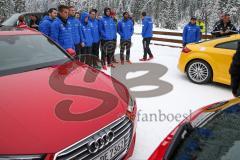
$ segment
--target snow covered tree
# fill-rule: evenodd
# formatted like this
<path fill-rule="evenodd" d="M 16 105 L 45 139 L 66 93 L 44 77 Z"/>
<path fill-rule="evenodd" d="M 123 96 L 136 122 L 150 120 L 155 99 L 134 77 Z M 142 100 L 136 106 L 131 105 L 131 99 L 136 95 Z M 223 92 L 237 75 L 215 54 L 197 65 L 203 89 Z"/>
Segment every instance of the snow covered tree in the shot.
<path fill-rule="evenodd" d="M 95 8 L 102 14 L 105 7 L 110 7 L 116 10 L 118 17 L 122 17 L 122 12 L 127 11 L 131 13 L 136 21 L 137 22 L 141 22 L 141 12 L 146 11 L 148 15 L 152 16 L 155 25 L 160 27 L 164 27 L 174 29 L 177 27 L 182 27 L 189 22 L 191 16 L 196 16 L 202 19 L 206 22 L 208 30 L 212 30 L 213 25 L 219 18 L 219 13 L 229 13 L 231 16 L 232 22 L 237 28 L 240 23 L 240 0 L 0 0 L 0 15 L 7 17 L 13 13 L 26 11 L 31 12 L 37 12 L 47 11 L 48 8 L 56 7 L 60 4 L 71 5 L 75 6 L 77 10 L 82 11 L 88 11 L 93 8 Z"/>
<path fill-rule="evenodd" d="M 16 0 L 12 1 L 14 2 L 14 11 L 18 13 L 25 12 L 25 0 Z"/>
<path fill-rule="evenodd" d="M 133 14 L 136 21 L 139 22 L 140 20 L 142 10 L 143 12 L 143 7 L 145 3 L 144 4 L 144 0 L 132 0 L 131 3 L 131 11 Z"/>
<path fill-rule="evenodd" d="M 7 17 L 9 17 L 14 11 L 13 12 L 14 6 L 14 4 L 12 0 L 0 0 L 0 16 Z"/>
<path fill-rule="evenodd" d="M 159 12 L 161 7 L 162 1 L 158 0 L 153 0 L 151 3 L 149 2 L 145 5 L 150 6 L 150 10 L 151 9 L 153 13 L 149 13 L 152 14 L 154 22 L 154 25 L 155 23 L 156 27 L 159 27 L 160 25 L 160 16 L 163 15 Z"/>
<path fill-rule="evenodd" d="M 166 27 L 168 29 L 174 30 L 177 29 L 177 7 L 176 2 L 175 0 L 171 0 L 168 7 L 168 12 L 169 10 L 167 19 L 166 24 L 165 28 Z"/>
<path fill-rule="evenodd" d="M 41 1 L 37 0 L 26 0 L 25 5 L 25 7 L 26 11 L 31 12 L 46 12 L 48 9 L 48 0 L 39 0 Z"/>

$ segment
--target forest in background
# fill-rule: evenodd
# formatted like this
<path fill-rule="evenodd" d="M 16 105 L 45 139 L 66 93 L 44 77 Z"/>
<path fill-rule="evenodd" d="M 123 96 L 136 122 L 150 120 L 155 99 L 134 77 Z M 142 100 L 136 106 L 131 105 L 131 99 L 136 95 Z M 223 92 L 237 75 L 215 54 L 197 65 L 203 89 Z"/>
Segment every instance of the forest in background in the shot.
<path fill-rule="evenodd" d="M 238 28 L 240 23 L 240 0 L 0 0 L 0 16 L 9 17 L 11 14 L 21 12 L 28 12 L 47 11 L 51 7 L 55 7 L 60 4 L 72 5 L 76 7 L 79 11 L 87 11 L 93 8 L 97 8 L 101 14 L 106 6 L 113 8 L 117 11 L 118 17 L 121 17 L 123 12 L 126 11 L 130 12 L 133 16 L 136 22 L 140 23 L 140 16 L 142 11 L 146 11 L 149 15 L 153 17 L 154 23 L 157 27 L 175 30 L 175 29 L 184 27 L 182 26 L 188 23 L 191 16 L 195 16 L 202 19 L 206 22 L 208 30 L 210 31 L 215 22 L 219 19 L 219 15 L 222 13 L 228 13 L 231 15 L 233 24 Z"/>

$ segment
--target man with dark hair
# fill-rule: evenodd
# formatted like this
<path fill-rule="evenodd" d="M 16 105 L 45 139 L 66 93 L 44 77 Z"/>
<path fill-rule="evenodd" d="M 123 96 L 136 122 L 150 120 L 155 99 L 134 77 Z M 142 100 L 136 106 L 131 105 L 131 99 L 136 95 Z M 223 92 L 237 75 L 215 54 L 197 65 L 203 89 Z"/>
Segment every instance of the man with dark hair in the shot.
<path fill-rule="evenodd" d="M 201 37 L 201 32 L 200 27 L 196 25 L 196 19 L 197 21 L 196 17 L 192 17 L 189 23 L 184 27 L 183 34 L 183 46 L 184 48 L 187 44 L 192 43 L 194 43 L 200 41 Z"/>
<path fill-rule="evenodd" d="M 57 16 L 57 10 L 56 8 L 52 8 L 48 10 L 48 15 L 45 16 L 42 20 L 39 25 L 39 31 L 43 33 L 48 36 L 52 35 L 51 34 L 51 25 L 54 20 Z"/>
<path fill-rule="evenodd" d="M 29 27 L 35 29 L 35 30 L 39 30 L 39 20 L 37 16 L 35 15 L 31 15 L 30 18 Z"/>
<path fill-rule="evenodd" d="M 142 30 L 143 44 L 144 54 L 142 59 L 139 60 L 141 61 L 145 61 L 153 59 L 153 55 L 150 48 L 150 42 L 152 38 L 153 34 L 153 25 L 152 18 L 148 16 L 147 16 L 146 12 L 142 12 Z M 147 55 L 149 55 L 149 59 L 147 59 Z"/>
<path fill-rule="evenodd" d="M 214 35 L 216 37 L 221 37 L 230 35 L 235 34 L 239 33 L 238 32 L 235 26 L 231 23 L 230 16 L 229 14 L 225 14 L 223 17 L 223 19 L 215 26 L 213 32 L 212 30 L 212 35 Z"/>
<path fill-rule="evenodd" d="M 93 67 L 98 68 L 96 69 L 101 69 L 101 68 L 98 64 L 99 56 L 100 40 L 99 23 L 99 21 L 100 20 L 96 19 L 97 10 L 95 9 L 93 9 L 89 12 L 90 16 L 89 21 L 89 25 L 91 28 L 93 35 L 93 43 L 92 48 L 93 60 L 92 58 L 93 62 Z"/>
<path fill-rule="evenodd" d="M 80 14 L 81 13 L 77 12 L 76 11 L 75 18 L 79 20 L 80 18 Z"/>
<path fill-rule="evenodd" d="M 69 49 L 75 49 L 73 40 L 72 35 L 72 31 L 71 26 L 68 20 L 69 9 L 68 6 L 60 5 L 58 9 L 59 13 L 58 17 L 55 20 L 52 24 L 51 27 L 51 37 L 52 39 L 66 50 Z"/>
<path fill-rule="evenodd" d="M 225 14 L 221 13 L 219 16 L 219 20 L 214 24 L 213 29 L 218 25 L 220 24 L 223 19 Z"/>
<path fill-rule="evenodd" d="M 120 53 L 121 64 L 124 64 L 124 53 L 126 47 L 126 61 L 130 64 L 131 64 L 130 57 L 131 40 L 132 34 L 133 36 L 134 30 L 133 21 L 129 18 L 129 14 L 128 12 L 124 12 L 123 14 L 123 18 L 118 24 L 118 30 L 117 28 L 119 35 L 120 33 L 121 38 L 120 43 L 121 46 Z"/>
<path fill-rule="evenodd" d="M 115 68 L 115 67 L 112 63 L 112 57 L 116 47 L 115 44 L 117 29 L 116 30 L 116 25 L 110 15 L 111 13 L 111 9 L 109 8 L 105 8 L 104 11 L 104 15 L 99 22 L 99 25 L 101 37 L 102 41 L 101 40 L 102 53 L 102 57 L 103 69 L 106 70 L 106 56 L 107 58 L 107 62 L 109 67 L 111 67 Z"/>
<path fill-rule="evenodd" d="M 81 34 L 80 25 L 80 20 L 75 18 L 76 12 L 76 11 L 75 7 L 71 6 L 69 8 L 69 14 L 68 21 L 69 21 L 72 33 L 72 38 L 75 46 L 75 50 L 78 57 L 80 55 L 80 51 L 81 45 L 80 47 L 81 43 L 80 45 L 81 41 L 81 36 L 82 38 Z"/>
<path fill-rule="evenodd" d="M 112 18 L 115 24 L 115 25 L 117 29 L 118 21 L 116 17 L 116 13 L 115 9 L 111 9 L 111 11 L 110 15 Z M 115 53 L 117 45 L 117 34 L 116 32 L 114 41 L 115 43 L 115 49 L 113 53 L 112 60 L 113 63 L 118 63 L 118 62 L 115 57 Z"/>
<path fill-rule="evenodd" d="M 82 49 L 82 53 L 80 53 L 84 56 L 82 58 L 81 56 L 81 61 L 89 65 L 90 66 L 92 66 L 92 55 L 91 57 L 92 51 L 93 37 L 93 33 L 89 24 L 89 14 L 85 12 L 82 12 L 81 15 L 81 24 L 82 40 L 82 44 L 83 42 Z"/>

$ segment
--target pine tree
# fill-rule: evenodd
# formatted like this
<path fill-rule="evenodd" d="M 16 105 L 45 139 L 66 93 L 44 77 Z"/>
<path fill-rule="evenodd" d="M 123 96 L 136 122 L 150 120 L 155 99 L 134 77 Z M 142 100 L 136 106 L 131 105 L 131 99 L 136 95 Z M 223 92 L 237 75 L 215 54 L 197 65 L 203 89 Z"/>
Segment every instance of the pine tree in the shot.
<path fill-rule="evenodd" d="M 14 11 L 18 13 L 25 12 L 25 0 L 16 0 L 12 1 L 14 2 Z"/>
<path fill-rule="evenodd" d="M 132 0 L 131 3 L 131 12 L 132 12 L 134 16 L 136 21 L 139 22 L 140 20 L 141 13 L 143 10 L 144 4 L 144 0 Z"/>
<path fill-rule="evenodd" d="M 177 29 L 177 7 L 176 2 L 175 0 L 171 0 L 169 4 L 168 11 L 169 11 L 168 14 L 168 18 L 166 24 L 165 28 L 166 27 L 168 29 L 174 30 Z"/>
<path fill-rule="evenodd" d="M 156 26 L 157 27 L 159 27 L 160 23 L 160 15 L 161 15 L 159 11 L 160 11 L 160 9 L 161 1 L 157 0 L 154 0 L 152 3 L 151 7 L 153 11 L 153 15 L 154 23 Z"/>
<path fill-rule="evenodd" d="M 11 15 L 12 13 L 28 11 L 28 12 L 45 11 L 51 7 L 56 7 L 60 4 L 71 5 L 75 6 L 79 10 L 84 11 L 88 11 L 93 8 L 96 8 L 101 15 L 105 7 L 109 7 L 113 8 L 117 11 L 118 17 L 122 17 L 122 12 L 127 11 L 131 13 L 137 22 L 141 22 L 141 12 L 146 11 L 148 15 L 152 16 L 156 26 L 165 27 L 172 29 L 174 29 L 177 27 L 185 25 L 189 20 L 191 16 L 196 16 L 206 21 L 207 26 L 208 30 L 212 30 L 213 25 L 219 18 L 219 13 L 228 13 L 231 15 L 232 23 L 237 27 L 240 23 L 240 0 L 128 0 L 65 0 L 0 0 L 0 15 L 7 17 Z"/>

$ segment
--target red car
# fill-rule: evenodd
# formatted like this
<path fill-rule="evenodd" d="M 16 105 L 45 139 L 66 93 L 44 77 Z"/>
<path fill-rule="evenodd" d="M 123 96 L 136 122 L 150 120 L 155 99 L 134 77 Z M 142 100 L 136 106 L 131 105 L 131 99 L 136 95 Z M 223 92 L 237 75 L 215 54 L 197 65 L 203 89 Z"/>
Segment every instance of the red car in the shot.
<path fill-rule="evenodd" d="M 1 91 L 0 106 L 0 160 L 81 160 L 104 160 L 127 159 L 132 155 L 135 143 L 136 135 L 136 104 L 134 99 L 130 96 L 128 91 L 121 83 L 109 76 L 88 66 L 76 61 L 67 53 L 50 39 L 38 32 L 20 29 L 1 27 L 0 32 L 0 87 Z"/>
<path fill-rule="evenodd" d="M 204 107 L 200 109 L 195 112 L 182 122 L 163 140 L 159 146 L 150 157 L 149 160 L 219 160 L 217 159 L 226 160 L 239 160 L 240 140 L 240 124 L 240 97 L 232 100 L 217 103 Z"/>

